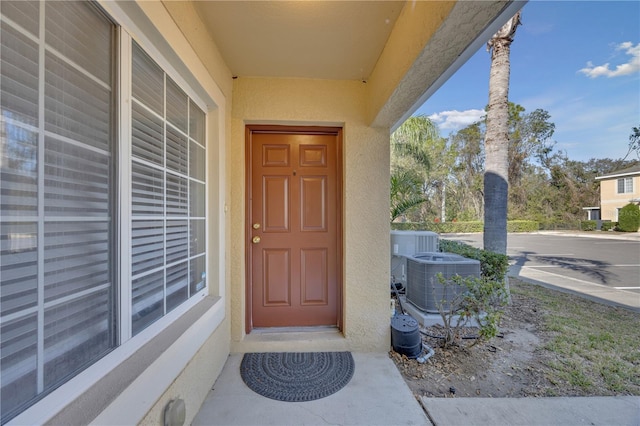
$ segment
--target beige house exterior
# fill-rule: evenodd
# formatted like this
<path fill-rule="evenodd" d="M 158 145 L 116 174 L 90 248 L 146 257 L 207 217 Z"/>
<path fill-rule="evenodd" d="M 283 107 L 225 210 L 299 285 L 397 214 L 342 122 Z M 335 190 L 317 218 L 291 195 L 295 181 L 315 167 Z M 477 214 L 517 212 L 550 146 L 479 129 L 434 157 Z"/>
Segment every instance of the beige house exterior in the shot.
<path fill-rule="evenodd" d="M 523 4 L 510 1 L 287 2 L 97 1 L 121 31 L 120 40 L 134 39 L 176 80 L 190 88 L 204 104 L 206 113 L 207 175 L 206 211 L 207 227 L 207 288 L 197 299 L 157 321 L 18 414 L 8 424 L 163 424 L 163 410 L 169 401 L 179 398 L 186 402 L 186 425 L 194 418 L 230 353 L 261 351 L 335 351 L 387 352 L 390 345 L 389 308 L 389 134 L 408 117 L 502 26 Z M 342 129 L 341 163 L 340 293 L 339 326 L 269 330 L 256 330 L 248 324 L 247 281 L 247 252 L 252 240 L 247 215 L 247 171 L 245 131 L 247 125 L 268 125 L 337 127 Z M 615 220 L 615 209 L 640 195 L 640 171 L 623 175 L 633 178 L 634 193 L 616 194 L 616 181 L 624 176 L 601 176 L 603 218 Z M 131 100 L 125 97 L 119 101 L 126 105 Z"/>
<path fill-rule="evenodd" d="M 632 167 L 628 168 L 605 175 L 596 177 L 596 180 L 600 181 L 600 203 L 601 219 L 616 222 L 618 221 L 618 213 L 621 208 L 630 203 L 640 203 L 640 164 Z"/>

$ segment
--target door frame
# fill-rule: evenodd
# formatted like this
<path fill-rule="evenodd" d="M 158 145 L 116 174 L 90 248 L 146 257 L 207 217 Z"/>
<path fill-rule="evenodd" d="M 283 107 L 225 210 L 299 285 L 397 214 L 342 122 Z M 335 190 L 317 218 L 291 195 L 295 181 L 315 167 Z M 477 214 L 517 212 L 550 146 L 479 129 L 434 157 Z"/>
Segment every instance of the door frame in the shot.
<path fill-rule="evenodd" d="M 244 223 L 245 271 L 245 331 L 247 335 L 253 330 L 252 307 L 252 247 L 251 237 L 252 233 L 251 223 L 252 177 L 252 133 L 287 133 L 316 135 L 325 134 L 334 135 L 336 139 L 336 201 L 337 213 L 336 220 L 337 224 L 336 229 L 337 237 L 336 252 L 337 310 L 337 326 L 339 330 L 343 331 L 343 295 L 344 291 L 343 284 L 343 203 L 343 158 L 342 154 L 343 136 L 341 127 L 314 126 L 265 125 L 257 124 L 245 124 L 245 214 Z"/>

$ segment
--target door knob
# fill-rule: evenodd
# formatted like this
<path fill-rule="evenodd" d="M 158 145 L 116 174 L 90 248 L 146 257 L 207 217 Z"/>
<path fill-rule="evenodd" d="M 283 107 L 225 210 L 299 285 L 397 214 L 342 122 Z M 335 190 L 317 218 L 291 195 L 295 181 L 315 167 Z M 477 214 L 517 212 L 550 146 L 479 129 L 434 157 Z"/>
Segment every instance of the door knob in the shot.
<path fill-rule="evenodd" d="M 252 240 L 253 243 L 256 244 L 260 242 L 261 240 L 262 239 L 258 236 L 254 236 Z"/>

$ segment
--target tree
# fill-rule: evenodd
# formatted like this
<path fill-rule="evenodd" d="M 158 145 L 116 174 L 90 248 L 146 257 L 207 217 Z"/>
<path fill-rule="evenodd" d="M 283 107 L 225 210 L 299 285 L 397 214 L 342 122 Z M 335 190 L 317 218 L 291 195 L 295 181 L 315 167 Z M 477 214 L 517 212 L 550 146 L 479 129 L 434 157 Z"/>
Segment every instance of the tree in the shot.
<path fill-rule="evenodd" d="M 623 161 L 634 151 L 640 160 L 640 126 L 637 127 L 632 127 L 632 131 L 629 137 L 628 150 L 627 154 L 625 156 L 622 160 Z"/>
<path fill-rule="evenodd" d="M 551 122 L 549 113 L 541 108 L 529 113 L 520 105 L 508 101 L 509 118 L 508 123 L 508 218 L 525 219 L 530 207 L 534 208 L 531 198 L 531 192 L 538 190 L 541 181 L 543 189 L 551 167 L 563 161 L 563 153 L 554 150 L 555 142 L 551 139 L 556 125 Z M 482 220 L 484 214 L 482 205 L 484 197 L 483 191 L 485 163 L 483 144 L 486 133 L 486 118 L 464 128 L 449 137 L 449 144 L 456 153 L 449 184 L 454 197 L 448 207 L 459 220 Z M 549 206 L 545 206 L 545 211 L 549 212 Z"/>
<path fill-rule="evenodd" d="M 551 122 L 549 113 L 542 109 L 537 109 L 530 113 L 525 113 L 525 109 L 520 105 L 508 102 L 509 116 L 509 148 L 508 152 L 509 166 L 509 186 L 515 184 L 521 179 L 530 158 L 534 158 L 542 166 L 549 168 L 550 162 L 553 158 L 553 150 L 555 143 L 551 139 L 555 130 L 555 124 Z"/>
<path fill-rule="evenodd" d="M 422 183 L 419 176 L 413 170 L 397 169 L 391 175 L 390 195 L 391 207 L 390 218 L 392 222 L 401 216 L 405 215 L 413 209 L 426 201 L 422 189 Z"/>
<path fill-rule="evenodd" d="M 394 153 L 399 157 L 412 159 L 415 164 L 422 172 L 427 173 L 431 166 L 429 153 L 426 142 L 439 137 L 437 126 L 427 117 L 423 115 L 409 117 L 391 136 L 391 142 Z"/>
<path fill-rule="evenodd" d="M 484 127 L 483 122 L 476 122 L 460 130 L 449 137 L 450 150 L 456 154 L 450 174 L 450 181 L 448 185 L 453 196 L 448 198 L 448 211 L 451 212 L 451 217 L 460 220 L 474 220 L 481 221 L 483 216 L 483 188 L 484 154 L 483 149 Z"/>
<path fill-rule="evenodd" d="M 399 196 L 392 195 L 392 209 L 401 215 L 407 215 L 418 221 L 423 221 L 426 217 L 439 215 L 441 207 L 448 169 L 445 165 L 448 164 L 451 154 L 448 150 L 446 140 L 440 137 L 437 126 L 427 117 L 423 115 L 409 117 L 391 136 L 392 154 L 391 162 L 392 186 L 396 185 L 399 190 L 408 190 L 409 186 L 403 186 L 407 181 L 408 173 L 420 181 L 421 197 L 421 202 L 418 202 L 418 198 L 415 193 L 411 196 L 399 192 Z M 397 208 L 411 205 L 421 207 L 419 212 L 411 207 L 407 208 L 402 214 Z M 392 221 L 394 215 L 392 210 Z M 438 161 L 431 161 L 437 158 Z M 409 202 L 412 198 L 413 202 Z"/>
<path fill-rule="evenodd" d="M 520 22 L 520 10 L 494 35 L 488 43 L 487 49 L 491 52 L 491 67 L 489 85 L 489 103 L 487 113 L 487 127 L 485 139 L 485 164 L 484 187 L 485 215 L 483 243 L 485 250 L 506 254 L 507 240 L 508 173 L 509 164 L 508 159 L 508 121 L 509 117 L 508 104 L 509 77 L 510 71 L 510 46 L 515 35 L 516 29 Z"/>

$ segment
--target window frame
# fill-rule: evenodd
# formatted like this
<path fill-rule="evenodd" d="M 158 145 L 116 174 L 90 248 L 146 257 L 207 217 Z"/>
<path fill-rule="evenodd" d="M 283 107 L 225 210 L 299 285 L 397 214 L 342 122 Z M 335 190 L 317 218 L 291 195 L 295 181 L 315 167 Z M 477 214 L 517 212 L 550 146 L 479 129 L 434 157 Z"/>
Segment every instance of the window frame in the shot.
<path fill-rule="evenodd" d="M 117 28 L 116 44 L 120 50 L 116 58 L 118 65 L 118 98 L 116 104 L 119 122 L 118 133 L 119 140 L 118 165 L 118 192 L 122 206 L 131 206 L 131 190 L 123 191 L 119 188 L 130 188 L 132 180 L 131 158 L 132 138 L 132 82 L 133 42 L 136 42 L 189 97 L 205 114 L 205 143 L 207 160 L 205 164 L 205 234 L 206 238 L 205 257 L 210 258 L 214 252 L 220 252 L 216 259 L 224 260 L 222 247 L 225 242 L 220 237 L 214 241 L 210 238 L 212 228 L 224 226 L 215 212 L 221 196 L 216 197 L 211 194 L 220 193 L 223 185 L 224 168 L 222 161 L 211 161 L 212 158 L 224 158 L 219 154 L 224 151 L 219 139 L 215 137 L 220 117 L 224 111 L 214 106 L 223 103 L 222 93 L 216 96 L 198 84 L 197 79 L 178 56 L 159 31 L 146 17 L 140 25 L 133 20 L 140 19 L 146 14 L 133 2 L 119 3 L 97 0 L 100 5 L 111 18 Z M 140 337 L 145 343 L 202 300 L 206 295 L 221 296 L 225 293 L 221 282 L 223 266 L 207 260 L 206 267 L 207 281 L 205 287 L 135 336 L 131 337 L 131 320 L 120 332 L 120 345 Z M 127 298 L 131 293 L 131 226 L 120 226 L 119 247 L 123 252 L 118 253 L 119 259 L 129 259 L 129 262 L 121 262 L 119 274 L 120 280 L 121 297 Z M 118 209 L 118 222 L 132 224 L 132 208 Z M 131 318 L 131 306 L 120 300 L 120 308 L 126 307 L 129 311 L 120 315 L 121 318 Z M 130 78 L 122 79 L 123 74 Z"/>
<path fill-rule="evenodd" d="M 616 190 L 617 194 L 625 194 L 632 193 L 634 192 L 633 183 L 634 185 L 633 177 L 622 177 L 617 179 L 616 186 Z M 620 190 L 621 188 L 622 186 L 622 191 Z"/>
<path fill-rule="evenodd" d="M 137 336 L 174 311 L 184 313 L 210 292 L 208 278 L 204 288 L 192 294 L 189 298 L 142 330 L 134 336 L 131 317 L 132 311 L 133 272 L 132 267 L 132 231 L 136 217 L 133 213 L 132 201 L 133 163 L 132 141 L 133 111 L 133 95 L 133 46 L 134 42 L 161 68 L 167 78 L 171 78 L 187 95 L 189 99 L 205 113 L 205 137 L 204 141 L 205 155 L 209 156 L 208 113 L 205 103 L 175 69 L 171 65 L 160 52 L 156 50 L 153 44 L 141 37 L 136 37 L 115 21 L 118 29 L 118 44 L 121 50 L 116 59 L 121 62 L 119 76 L 129 76 L 125 79 L 120 78 L 119 85 L 126 86 L 119 89 L 121 96 L 117 104 L 121 117 L 127 124 L 121 124 L 119 130 L 120 142 L 118 146 L 120 149 L 118 161 L 120 167 L 118 193 L 125 196 L 119 201 L 123 207 L 119 209 L 119 222 L 125 225 L 120 227 L 120 246 L 124 251 L 119 258 L 122 262 L 120 276 L 121 292 L 120 308 L 127 311 L 120 313 L 119 345 Z M 209 162 L 205 160 L 204 182 L 206 195 L 210 184 Z M 209 203 L 205 201 L 205 236 L 209 236 Z M 204 256 L 206 260 L 210 247 L 210 239 L 206 238 Z M 210 277 L 209 264 L 205 262 L 206 278 Z M 167 176 L 165 172 L 164 182 L 166 195 Z M 184 220 L 189 221 L 193 216 L 187 215 Z M 165 209 L 168 201 L 164 199 Z M 167 139 L 166 130 L 163 137 Z M 186 142 L 191 143 L 189 137 Z"/>
<path fill-rule="evenodd" d="M 132 82 L 133 42 L 137 43 L 188 96 L 205 114 L 205 142 L 207 159 L 210 155 L 209 150 L 211 143 L 209 139 L 209 110 L 206 103 L 176 69 L 149 38 L 133 24 L 123 12 L 117 9 L 110 10 L 101 4 L 111 17 L 116 26 L 116 45 L 118 49 L 116 56 L 117 68 L 117 95 L 116 107 L 118 114 L 118 152 L 117 191 L 120 207 L 117 212 L 118 234 L 117 238 L 119 251 L 115 254 L 119 260 L 119 268 L 118 337 L 118 346 L 114 351 L 133 339 L 141 341 L 134 346 L 139 348 L 193 307 L 210 293 L 215 293 L 210 287 L 212 279 L 207 279 L 206 285 L 174 309 L 167 313 L 134 336 L 132 332 L 131 310 L 132 292 L 131 244 L 132 240 L 132 193 L 131 189 L 132 177 L 132 113 L 133 97 Z M 209 237 L 210 218 L 208 200 L 205 204 L 205 233 L 207 241 L 205 249 L 205 257 L 209 256 L 211 246 Z M 205 164 L 205 193 L 208 194 L 211 183 L 210 165 L 208 160 Z M 208 261 L 205 267 L 207 277 L 212 278 Z M 128 22 L 129 29 L 122 22 Z"/>

